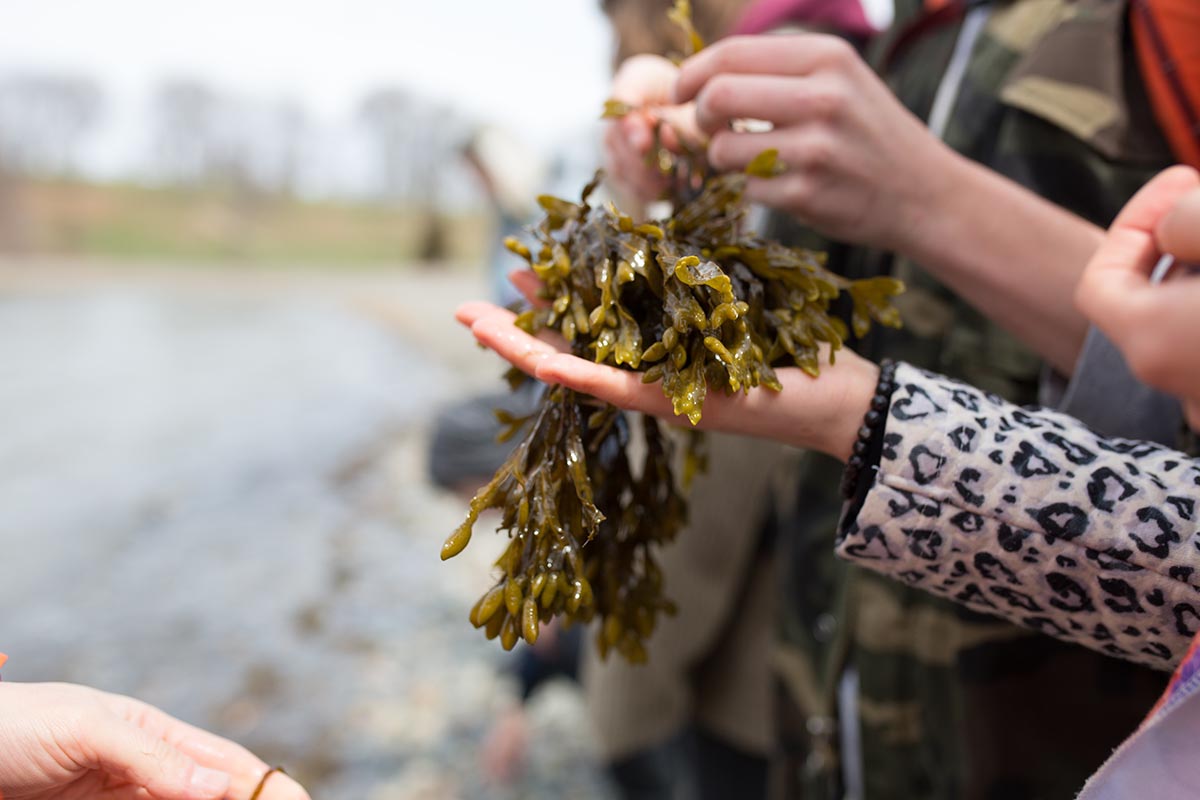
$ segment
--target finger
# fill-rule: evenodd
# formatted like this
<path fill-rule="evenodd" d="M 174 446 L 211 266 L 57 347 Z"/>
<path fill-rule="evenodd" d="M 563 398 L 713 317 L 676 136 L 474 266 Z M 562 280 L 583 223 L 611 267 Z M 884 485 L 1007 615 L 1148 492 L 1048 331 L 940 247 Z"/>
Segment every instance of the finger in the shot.
<path fill-rule="evenodd" d="M 756 157 L 767 149 L 776 149 L 785 168 L 789 170 L 803 169 L 815 160 L 807 154 L 803 134 L 795 129 L 776 129 L 768 132 L 735 132 L 727 130 L 715 134 L 709 144 L 707 153 L 710 164 L 719 171 L 741 171 Z"/>
<path fill-rule="evenodd" d="M 636 411 L 667 419 L 675 418 L 670 401 L 664 396 L 660 385 L 642 383 L 641 374 L 595 363 L 567 354 L 548 354 L 538 360 L 534 374 L 539 380 L 559 384 L 595 397 L 627 410 Z"/>
<path fill-rule="evenodd" d="M 810 199 L 813 195 L 813 182 L 811 177 L 801 172 L 789 171 L 784 174 L 773 178 L 748 178 L 744 196 L 747 201 L 775 209 L 785 210 L 802 223 L 812 223 L 806 217 L 804 211 L 811 208 Z"/>
<path fill-rule="evenodd" d="M 295 779 L 280 770 L 271 774 L 266 780 L 258 800 L 310 800 L 310 795 Z M 244 797 L 249 798 L 262 780 L 261 773 L 253 783 L 239 793 L 235 791 L 233 796 L 239 798 Z"/>
<path fill-rule="evenodd" d="M 479 319 L 472 326 L 472 332 L 478 341 L 527 374 L 533 375 L 540 361 L 559 351 L 554 345 L 530 335 L 516 327 L 508 320 L 499 315 Z"/>
<path fill-rule="evenodd" d="M 1159 222 L 1178 201 L 1185 195 L 1200 187 L 1200 174 L 1195 169 L 1185 166 L 1174 166 L 1160 173 L 1138 191 L 1126 204 L 1113 222 L 1112 228 L 1133 229 L 1151 233 Z"/>
<path fill-rule="evenodd" d="M 233 781 L 229 773 L 203 766 L 171 745 L 166 740 L 116 716 L 104 714 L 102 718 L 80 720 L 81 729 L 76 738 L 85 766 L 98 770 L 145 790 L 150 796 L 159 800 L 220 800 L 226 797 Z"/>
<path fill-rule="evenodd" d="M 250 797 L 270 767 L 247 749 L 234 742 L 179 720 L 153 706 L 134 699 L 116 695 L 109 695 L 115 702 L 116 712 L 128 721 L 153 736 L 163 740 L 204 767 L 215 769 L 230 776 L 229 795 L 236 798 Z M 300 784 L 285 774 L 277 773 L 271 776 L 260 800 L 301 800 L 309 796 Z"/>
<path fill-rule="evenodd" d="M 657 122 L 657 118 L 647 112 L 635 111 L 620 120 L 609 129 L 617 135 L 615 146 L 628 150 L 635 154 L 642 155 L 646 153 L 652 145 L 654 128 Z"/>
<path fill-rule="evenodd" d="M 646 170 L 646 160 L 655 144 L 672 152 L 681 152 L 681 142 L 696 146 L 703 138 L 696 125 L 694 103 L 683 106 L 670 106 L 632 113 L 621 120 L 619 125 L 609 129 L 616 131 L 616 138 L 612 144 L 612 150 L 620 160 L 640 166 L 642 171 Z"/>
<path fill-rule="evenodd" d="M 542 295 L 545 287 L 543 283 L 531 269 L 517 269 L 510 272 L 508 276 L 510 282 L 533 307 L 547 307 L 551 304 Z"/>
<path fill-rule="evenodd" d="M 681 105 L 666 106 L 656 110 L 656 114 L 663 124 L 660 129 L 660 143 L 670 151 L 679 153 L 684 145 L 694 148 L 698 147 L 706 141 L 706 135 L 701 131 L 696 118 L 697 108 L 695 102 Z"/>
<path fill-rule="evenodd" d="M 1191 167 L 1172 167 L 1156 176 L 1135 194 L 1112 222 L 1108 237 L 1093 262 L 1098 269 L 1120 272 L 1137 272 L 1149 276 L 1160 251 L 1152 235 L 1178 201 L 1184 198 L 1200 184 L 1200 177 Z"/>
<path fill-rule="evenodd" d="M 634 128 L 643 131 L 635 136 L 616 125 L 610 126 L 606 134 L 606 166 L 612 182 L 624 191 L 633 195 L 636 200 L 643 202 L 652 200 L 659 196 L 665 187 L 665 180 L 653 164 L 647 162 L 647 154 L 653 140 L 652 128 L 646 125 L 639 127 L 635 123 Z"/>
<path fill-rule="evenodd" d="M 1160 173 L 1133 196 L 1118 215 L 1111 226 L 1109 236 L 1093 261 L 1098 268 L 1122 271 L 1135 271 L 1149 275 L 1160 251 L 1151 236 L 1178 201 L 1200 185 L 1200 176 L 1191 167 L 1177 166 Z M 1135 246 L 1139 252 L 1134 255 Z"/>
<path fill-rule="evenodd" d="M 628 178 L 625 182 L 626 189 L 633 195 L 634 200 L 641 203 L 651 202 L 659 198 L 668 186 L 668 179 L 658 168 L 656 160 L 652 160 L 645 157 L 635 157 L 632 164 L 627 165 L 625 174 Z"/>
<path fill-rule="evenodd" d="M 510 325 L 517 315 L 492 303 L 484 301 L 469 301 L 459 306 L 455 313 L 455 319 L 461 324 L 469 328 L 477 321 L 485 317 L 494 316 L 501 318 L 507 317 Z"/>
<path fill-rule="evenodd" d="M 1177 201 L 1196 188 L 1200 180 L 1194 170 L 1186 167 L 1174 167 L 1159 174 L 1131 198 L 1113 223 L 1102 244 L 1087 266 L 1076 292 L 1076 304 L 1093 322 L 1110 332 L 1129 322 L 1136 323 L 1142 310 L 1138 304 L 1138 291 L 1149 287 L 1149 275 L 1159 254 L 1153 231 Z"/>
<path fill-rule="evenodd" d="M 1200 261 L 1200 189 L 1193 189 L 1179 198 L 1158 224 L 1156 228 L 1156 238 L 1159 250 L 1169 253 L 1182 260 L 1194 262 Z"/>
<path fill-rule="evenodd" d="M 1084 278 L 1086 283 L 1096 282 L 1096 289 L 1106 292 L 1119 287 L 1122 291 L 1132 286 L 1145 284 L 1159 253 L 1153 234 L 1154 230 L 1177 202 L 1196 187 L 1200 180 L 1195 171 L 1187 167 L 1174 167 L 1159 174 L 1132 197 L 1114 221 L 1101 246 L 1088 265 Z"/>
<path fill-rule="evenodd" d="M 231 788 L 235 796 L 240 796 L 237 789 L 248 784 L 252 790 L 268 767 L 264 762 L 247 749 L 234 742 L 175 718 L 154 706 L 132 698 L 111 694 L 106 696 L 111 709 L 128 722 L 155 737 L 164 741 L 202 766 L 218 770 L 232 777 Z"/>
<path fill-rule="evenodd" d="M 686 60 L 681 66 L 678 79 L 675 84 L 672 99 L 674 103 L 683 103 L 694 99 L 705 85 L 717 75 L 731 73 L 769 75 L 808 75 L 820 68 L 859 58 L 851 46 L 839 37 L 822 34 L 810 34 L 731 37 L 714 44 Z"/>
<path fill-rule="evenodd" d="M 643 159 L 655 143 L 655 133 L 657 129 L 659 144 L 674 152 L 680 151 L 680 139 L 693 144 L 699 141 L 701 137 L 695 122 L 695 105 L 690 103 L 682 106 L 667 106 L 631 112 L 609 128 L 606 133 L 606 144 L 610 149 Z"/>
<path fill-rule="evenodd" d="M 569 351 L 570 346 L 563 336 L 555 330 L 544 329 L 532 336 L 514 325 L 517 315 L 507 309 L 499 307 L 489 303 L 477 303 L 481 307 L 470 325 L 473 329 L 477 322 L 486 322 L 488 328 L 495 327 L 505 331 L 509 329 L 515 331 L 555 350 L 564 352 Z"/>
<path fill-rule="evenodd" d="M 841 105 L 841 99 L 826 81 L 815 78 L 800 78 L 793 76 L 722 74 L 714 77 L 701 89 L 696 98 L 696 122 L 701 131 L 710 135 L 729 129 L 732 122 L 739 119 L 758 119 L 770 121 L 778 126 L 813 120 L 831 118 Z"/>
<path fill-rule="evenodd" d="M 641 54 L 625 60 L 614 75 L 611 91 L 611 98 L 636 106 L 650 106 L 666 104 L 670 101 L 671 91 L 680 69 L 669 60 L 662 57 L 648 54 Z"/>

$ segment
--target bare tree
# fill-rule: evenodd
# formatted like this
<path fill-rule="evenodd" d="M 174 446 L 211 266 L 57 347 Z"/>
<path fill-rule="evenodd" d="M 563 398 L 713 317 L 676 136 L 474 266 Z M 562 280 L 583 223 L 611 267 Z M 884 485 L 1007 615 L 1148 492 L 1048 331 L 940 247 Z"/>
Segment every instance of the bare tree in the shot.
<path fill-rule="evenodd" d="M 424 221 L 422 239 L 418 245 L 418 255 L 424 260 L 437 260 L 445 254 L 446 237 L 441 205 L 441 187 L 451 165 L 457 161 L 457 152 L 466 139 L 464 124 L 449 107 L 422 99 L 402 89 L 386 87 L 373 91 L 364 97 L 359 107 L 359 119 L 374 141 L 379 178 L 378 189 L 380 196 L 390 201 L 405 201 L 414 213 Z"/>
<path fill-rule="evenodd" d="M 92 80 L 81 76 L 29 73 L 10 76 L 0 81 L 0 160 L 8 171 L 29 175 L 57 176 L 71 174 L 78 169 L 80 147 L 101 117 L 104 105 L 103 93 Z"/>
<path fill-rule="evenodd" d="M 21 250 L 25 245 L 24 201 L 25 183 L 31 177 L 63 176 L 72 174 L 80 168 L 82 146 L 102 115 L 104 104 L 103 93 L 93 81 L 81 76 L 40 73 L 13 74 L 0 80 L 0 246 L 7 250 Z"/>
<path fill-rule="evenodd" d="M 220 99 L 215 91 L 200 81 L 192 79 L 173 79 L 159 86 L 152 101 L 156 120 L 155 143 L 161 177 L 170 182 L 184 185 L 197 186 L 210 179 L 214 164 L 219 158 L 216 136 Z"/>
<path fill-rule="evenodd" d="M 274 157 L 272 183 L 274 190 L 280 195 L 290 195 L 295 193 L 301 174 L 306 154 L 309 131 L 309 119 L 304 107 L 294 100 L 284 100 L 273 107 L 271 115 L 271 131 L 269 139 L 270 150 Z"/>
<path fill-rule="evenodd" d="M 414 137 L 420 127 L 417 120 L 418 106 L 415 98 L 403 89 L 387 87 L 375 90 L 366 95 L 360 103 L 358 115 L 368 133 L 373 138 L 378 161 L 380 196 L 390 200 L 402 199 L 409 192 L 414 162 L 425 156 L 416 152 Z"/>

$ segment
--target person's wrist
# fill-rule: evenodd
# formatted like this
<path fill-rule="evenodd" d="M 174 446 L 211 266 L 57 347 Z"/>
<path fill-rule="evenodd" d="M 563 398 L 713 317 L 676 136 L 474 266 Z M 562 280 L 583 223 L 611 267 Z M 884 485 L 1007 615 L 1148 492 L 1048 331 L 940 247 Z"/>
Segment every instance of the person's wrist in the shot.
<path fill-rule="evenodd" d="M 929 138 L 923 154 L 910 161 L 911 168 L 902 180 L 897 200 L 893 204 L 892 213 L 885 216 L 888 223 L 883 233 L 884 248 L 919 263 L 937 262 L 939 249 L 947 244 L 962 208 L 964 192 L 963 186 L 971 184 L 972 172 L 976 166 L 939 140 Z"/>
<path fill-rule="evenodd" d="M 852 501 L 860 495 L 861 488 L 872 483 L 866 478 L 879 462 L 882 454 L 884 433 L 886 426 L 891 397 L 895 387 L 897 364 L 891 359 L 884 359 L 879 366 L 879 378 L 867 412 L 864 414 L 842 477 L 841 492 L 844 499 Z"/>
<path fill-rule="evenodd" d="M 846 349 L 838 353 L 836 365 L 824 365 L 818 378 L 813 378 L 797 369 L 779 373 L 784 389 L 779 394 L 767 392 L 750 393 L 751 402 L 757 397 L 761 408 L 748 408 L 744 420 L 756 429 L 741 431 L 753 435 L 778 439 L 796 447 L 818 451 L 843 461 L 849 459 L 860 425 L 878 381 L 879 369 L 875 364 Z M 770 407 L 776 405 L 784 409 L 781 414 Z"/>
<path fill-rule="evenodd" d="M 855 355 L 842 354 L 846 363 L 838 365 L 838 369 L 845 368 L 845 372 L 837 372 L 838 379 L 836 391 L 831 392 L 830 401 L 823 419 L 816 419 L 817 425 L 814 430 L 812 448 L 845 462 L 850 458 L 860 428 L 879 380 L 879 368 L 875 363 Z"/>

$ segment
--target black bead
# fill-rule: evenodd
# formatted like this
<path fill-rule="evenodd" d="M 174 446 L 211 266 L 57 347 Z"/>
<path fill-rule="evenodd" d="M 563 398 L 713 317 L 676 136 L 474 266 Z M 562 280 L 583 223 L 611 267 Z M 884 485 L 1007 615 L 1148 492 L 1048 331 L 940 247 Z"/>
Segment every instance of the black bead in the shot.
<path fill-rule="evenodd" d="M 870 410 L 865 413 L 862 426 L 858 429 L 857 440 L 853 446 L 853 454 L 849 460 L 843 474 L 841 485 L 842 496 L 848 499 L 853 499 L 857 492 L 860 472 L 867 466 L 867 457 L 875 432 L 885 420 L 892 394 L 896 388 L 894 379 L 896 364 L 892 359 L 884 359 L 880 364 L 879 380 L 870 404 Z"/>

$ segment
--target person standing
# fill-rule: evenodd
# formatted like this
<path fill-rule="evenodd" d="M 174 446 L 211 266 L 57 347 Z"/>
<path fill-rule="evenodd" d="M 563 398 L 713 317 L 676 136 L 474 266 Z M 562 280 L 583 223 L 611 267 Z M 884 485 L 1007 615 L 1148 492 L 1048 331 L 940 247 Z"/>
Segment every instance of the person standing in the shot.
<path fill-rule="evenodd" d="M 739 169 L 766 147 L 778 147 L 788 173 L 750 188 L 749 196 L 797 220 L 776 228 L 776 236 L 829 250 L 831 268 L 854 278 L 893 274 L 911 287 L 900 303 L 908 328 L 898 333 L 883 331 L 853 345 L 870 358 L 893 357 L 958 378 L 1023 405 L 1037 399 L 1044 363 L 1069 374 L 1088 331 L 1086 320 L 1064 305 L 1106 226 L 1133 192 L 1174 158 L 1155 121 L 1127 35 L 1127 4 L 1100 0 L 1014 0 L 973 3 L 899 0 L 893 28 L 873 45 L 871 59 L 882 82 L 849 50 L 813 36 L 720 42 L 683 65 L 670 101 L 694 104 L 694 120 L 709 138 L 708 157 L 719 169 Z M 787 754 L 778 773 L 781 796 L 813 798 L 1069 797 L 1139 719 L 1163 687 L 1163 676 L 984 616 L 835 561 L 831 554 L 841 506 L 838 465 L 810 453 L 787 530 L 781 641 L 775 664 L 780 679 L 781 739 Z M 773 129 L 752 135 L 729 129 L 739 117 L 767 120 Z M 1109 711 L 1098 721 L 1082 718 L 1073 710 L 1099 702 Z M 623 119 L 619 139 L 636 152 L 638 133 Z"/>

